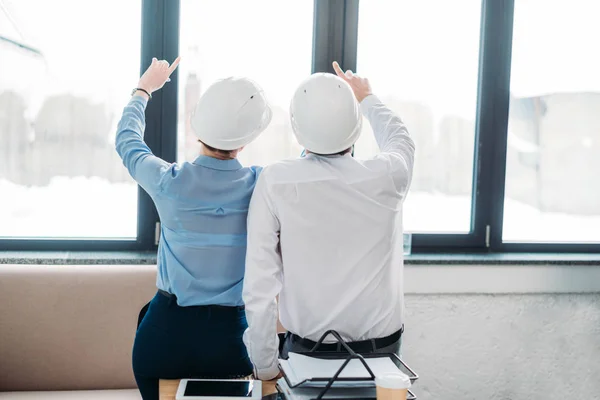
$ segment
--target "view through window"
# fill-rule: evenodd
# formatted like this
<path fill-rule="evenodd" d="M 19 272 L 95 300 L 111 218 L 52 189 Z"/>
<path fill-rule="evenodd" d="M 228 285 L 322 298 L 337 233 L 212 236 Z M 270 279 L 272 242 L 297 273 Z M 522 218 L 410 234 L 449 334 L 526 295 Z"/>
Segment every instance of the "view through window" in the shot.
<path fill-rule="evenodd" d="M 506 242 L 600 242 L 600 80 L 600 53 L 599 49 L 600 27 L 596 19 L 600 13 L 600 2 L 584 0 L 565 1 L 517 0 L 515 4 L 512 56 L 510 116 L 509 120 L 503 238 Z"/>
<path fill-rule="evenodd" d="M 115 152 L 114 138 L 122 110 L 129 98 L 129 92 L 139 79 L 141 15 L 141 1 L 127 0 L 84 1 L 74 0 L 3 0 L 0 9 L 0 195 L 0 237 L 79 238 L 135 238 L 137 223 L 137 188 Z"/>
<path fill-rule="evenodd" d="M 357 65 L 357 73 L 368 78 L 375 94 L 404 120 L 416 144 L 416 156 L 412 185 L 404 207 L 404 226 L 407 231 L 422 233 L 469 233 L 471 224 L 471 200 L 473 185 L 474 148 L 478 74 L 481 0 L 448 1 L 444 0 L 370 0 L 360 2 Z M 357 157 L 370 157 L 378 151 L 370 125 L 365 123 L 361 137 L 357 143 L 355 151 Z"/>
<path fill-rule="evenodd" d="M 135 238 L 137 222 L 137 186 L 128 175 L 113 147 L 116 127 L 131 90 L 139 78 L 141 1 L 83 2 L 75 0 L 4 0 L 0 5 L 0 129 L 0 237 L 25 238 Z M 548 2 L 541 0 L 520 0 L 515 3 L 503 240 L 509 242 L 600 242 L 600 180 L 596 179 L 600 164 L 600 79 L 600 53 L 596 50 L 600 29 L 593 18 L 600 13 L 600 5 L 590 1 Z M 412 188 L 405 205 L 405 229 L 418 233 L 466 233 L 470 230 L 481 1 L 450 2 L 443 0 L 372 0 L 360 2 L 357 73 L 369 78 L 376 94 L 403 118 L 418 146 Z M 213 81 L 230 76 L 247 76 L 257 81 L 265 90 L 275 113 L 268 129 L 239 155 L 243 164 L 263 165 L 299 155 L 302 150 L 293 137 L 287 109 L 295 87 L 311 73 L 313 2 L 284 2 L 273 0 L 207 2 L 182 0 L 180 49 L 183 59 L 179 69 L 178 161 L 192 161 L 198 154 L 199 147 L 188 118 L 200 95 Z M 356 158 L 372 157 L 378 150 L 367 122 L 355 150 Z"/>

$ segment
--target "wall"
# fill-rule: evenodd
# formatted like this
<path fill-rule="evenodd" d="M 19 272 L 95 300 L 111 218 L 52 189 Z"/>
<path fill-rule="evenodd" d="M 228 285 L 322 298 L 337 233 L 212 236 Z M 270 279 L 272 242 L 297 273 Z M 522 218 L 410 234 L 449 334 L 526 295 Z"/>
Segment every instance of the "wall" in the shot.
<path fill-rule="evenodd" d="M 600 294 L 598 290 L 600 266 L 531 267 L 504 266 L 490 267 L 445 267 L 406 266 L 406 331 L 403 342 L 403 358 L 420 376 L 414 390 L 420 400 L 481 399 L 545 399 L 600 399 Z M 448 292 L 445 294 L 428 294 L 426 279 L 432 284 L 433 292 Z M 497 279 L 494 275 L 503 271 L 506 279 Z M 543 293 L 545 283 L 553 293 Z M 486 293 L 477 295 L 477 284 Z M 534 293 L 518 294 L 524 289 Z M 523 269 L 522 278 L 518 275 L 518 269 Z M 575 294 L 567 291 L 588 292 Z M 449 278 L 454 272 L 455 280 Z"/>
<path fill-rule="evenodd" d="M 593 265 L 452 265 L 413 264 L 405 266 L 406 329 L 403 339 L 403 358 L 421 376 L 414 388 L 419 400 L 542 400 L 600 400 L 600 263 Z M 125 256 L 118 253 L 107 253 L 104 260 L 91 253 L 82 253 L 78 257 L 65 253 L 51 260 L 47 254 L 30 253 L 28 258 L 24 258 L 25 253 L 0 253 L 0 263 L 88 264 L 109 263 L 154 263 L 153 253 Z"/>

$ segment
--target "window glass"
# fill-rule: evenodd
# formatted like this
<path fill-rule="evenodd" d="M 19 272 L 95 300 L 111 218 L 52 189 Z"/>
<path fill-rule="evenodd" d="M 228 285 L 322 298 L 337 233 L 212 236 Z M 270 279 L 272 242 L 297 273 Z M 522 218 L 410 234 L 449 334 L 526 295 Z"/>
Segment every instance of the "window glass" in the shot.
<path fill-rule="evenodd" d="M 357 66 L 357 72 L 368 78 L 376 95 L 403 119 L 416 143 L 416 156 L 412 186 L 404 206 L 404 226 L 407 231 L 430 233 L 469 233 L 471 224 L 471 200 L 473 184 L 473 167 L 481 8 L 481 0 L 448 1 L 444 0 L 371 0 L 360 2 Z M 361 137 L 355 146 L 356 157 L 372 157 L 378 150 L 370 125 L 365 123 Z"/>
<path fill-rule="evenodd" d="M 511 81 L 503 235 L 504 242 L 600 242 L 600 54 L 598 50 L 600 2 L 584 0 L 565 1 L 519 0 L 515 2 Z"/>
<path fill-rule="evenodd" d="M 141 15 L 141 1 L 127 0 L 84 1 L 76 0 L 4 0 L 0 4 L 0 185 L 0 237 L 47 238 L 135 238 L 137 223 L 137 188 L 115 152 L 114 138 L 122 110 L 129 98 L 129 91 L 139 79 Z"/>
<path fill-rule="evenodd" d="M 313 1 L 256 0 L 252 1 L 232 0 L 208 1 L 183 0 L 181 4 L 180 43 L 182 61 L 179 67 L 180 84 L 179 97 L 178 161 L 192 161 L 198 156 L 200 147 L 190 125 L 190 115 L 203 91 L 216 80 L 234 76 L 245 76 L 254 80 L 264 89 L 273 109 L 272 122 L 262 135 L 240 153 L 239 158 L 243 165 L 263 165 L 287 158 L 299 156 L 302 149 L 296 142 L 290 125 L 288 109 L 291 98 L 298 84 L 311 74 L 313 11 Z"/>

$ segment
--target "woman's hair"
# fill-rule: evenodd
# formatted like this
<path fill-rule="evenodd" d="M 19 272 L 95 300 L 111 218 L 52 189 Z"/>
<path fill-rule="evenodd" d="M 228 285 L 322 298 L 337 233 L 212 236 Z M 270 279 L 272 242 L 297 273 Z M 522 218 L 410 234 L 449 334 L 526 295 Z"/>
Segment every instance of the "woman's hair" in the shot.
<path fill-rule="evenodd" d="M 203 144 L 209 151 L 216 152 L 226 156 L 231 156 L 231 154 L 236 150 L 225 150 L 217 149 L 211 146 L 210 146 L 203 142 L 199 140 L 199 142 Z"/>

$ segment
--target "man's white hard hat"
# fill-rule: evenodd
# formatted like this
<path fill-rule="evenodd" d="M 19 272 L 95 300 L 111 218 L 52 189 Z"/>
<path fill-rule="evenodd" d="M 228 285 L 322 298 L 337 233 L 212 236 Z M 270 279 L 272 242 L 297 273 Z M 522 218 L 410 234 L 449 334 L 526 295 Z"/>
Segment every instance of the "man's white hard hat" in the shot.
<path fill-rule="evenodd" d="M 268 126 L 272 117 L 272 111 L 261 87 L 252 80 L 245 78 L 235 78 L 231 77 L 216 82 L 209 87 L 199 100 L 191 119 L 191 126 L 197 137 L 205 144 L 220 150 L 235 150 L 247 145 L 259 136 Z"/>
<path fill-rule="evenodd" d="M 362 127 L 362 116 L 359 105 L 349 84 L 335 75 L 327 73 L 316 73 L 301 83 L 294 94 L 290 107 L 291 124 L 298 143 L 310 152 L 324 155 L 338 153 L 349 148 L 356 142 L 360 135 Z"/>

